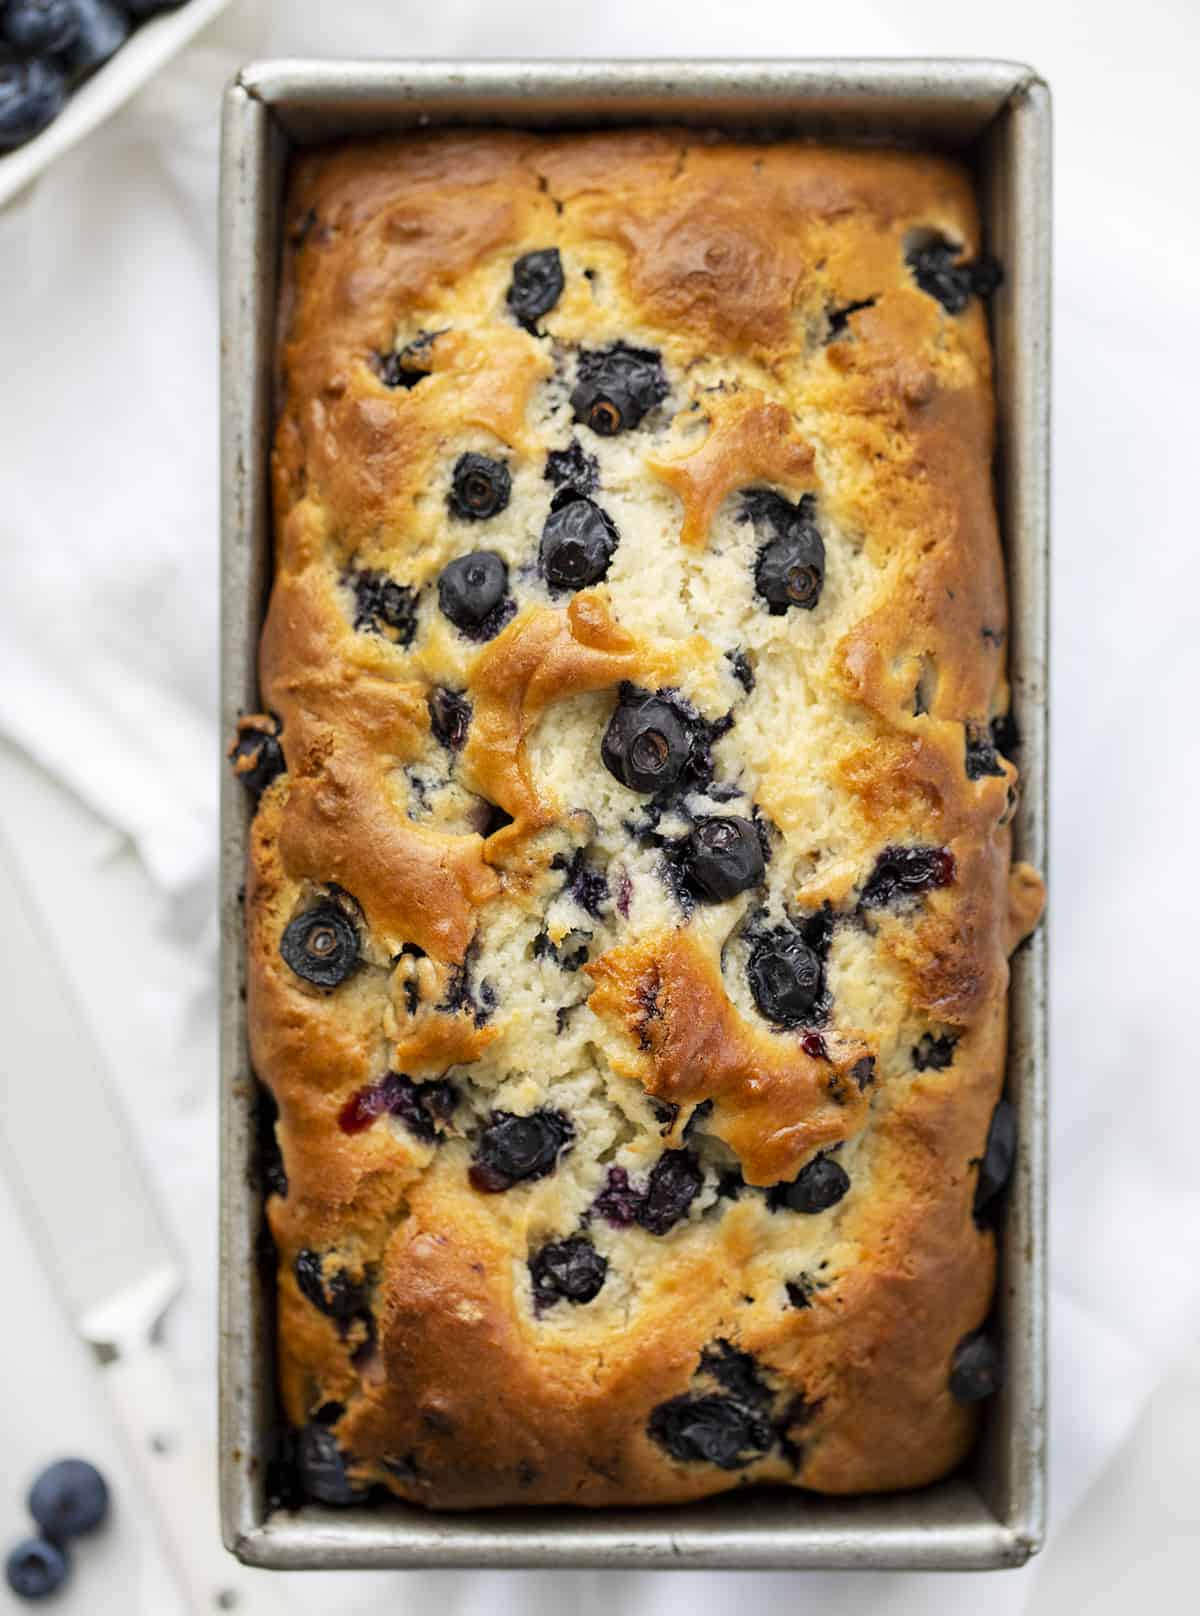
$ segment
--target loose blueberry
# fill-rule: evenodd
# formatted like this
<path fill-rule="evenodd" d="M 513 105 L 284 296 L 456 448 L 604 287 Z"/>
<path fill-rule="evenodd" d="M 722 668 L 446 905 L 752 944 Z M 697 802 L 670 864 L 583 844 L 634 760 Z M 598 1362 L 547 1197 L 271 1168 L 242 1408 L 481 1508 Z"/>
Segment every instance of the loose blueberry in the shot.
<path fill-rule="evenodd" d="M 683 865 L 687 880 L 701 897 L 712 902 L 725 901 L 758 884 L 763 878 L 765 866 L 762 848 L 756 828 L 750 820 L 738 816 L 701 818 L 684 841 Z"/>
<path fill-rule="evenodd" d="M 439 605 L 443 613 L 456 627 L 467 631 L 480 629 L 505 599 L 508 581 L 508 569 L 503 559 L 493 551 L 482 550 L 454 559 L 443 569 L 438 582 Z"/>
<path fill-rule="evenodd" d="M 75 73 L 95 67 L 106 61 L 124 44 L 131 31 L 130 20 L 125 10 L 108 0 L 72 0 L 79 22 L 79 31 L 73 42 L 62 54 L 61 60 L 69 72 Z"/>
<path fill-rule="evenodd" d="M 649 794 L 669 790 L 678 780 L 691 759 L 692 737 L 688 727 L 673 706 L 662 698 L 631 687 L 623 687 L 619 702 L 602 740 L 601 755 L 606 768 L 623 784 L 632 790 Z"/>
<path fill-rule="evenodd" d="M 444 1124 L 449 1121 L 458 1103 L 458 1091 L 452 1083 L 444 1079 L 416 1082 L 406 1074 L 390 1071 L 379 1081 L 358 1090 L 343 1106 L 339 1114 L 339 1126 L 344 1133 L 355 1134 L 365 1131 L 382 1115 L 397 1116 L 415 1136 L 428 1144 L 437 1141 Z"/>
<path fill-rule="evenodd" d="M 648 1435 L 674 1458 L 682 1462 L 707 1462 L 726 1470 L 743 1468 L 768 1453 L 775 1438 L 769 1421 L 761 1410 L 746 1407 L 730 1397 L 721 1395 L 680 1396 L 659 1405 L 652 1411 L 648 1425 Z"/>
<path fill-rule="evenodd" d="M 544 1109 L 525 1116 L 495 1111 L 480 1136 L 469 1174 L 472 1185 L 483 1193 L 497 1193 L 509 1189 L 513 1184 L 542 1178 L 554 1171 L 561 1153 L 568 1148 L 575 1131 L 569 1119 L 560 1112 Z"/>
<path fill-rule="evenodd" d="M 0 152 L 12 149 L 31 139 L 52 122 L 62 109 L 66 99 L 66 85 L 62 72 L 51 63 L 35 57 L 25 62 L 0 60 Z"/>
<path fill-rule="evenodd" d="M 574 489 L 578 494 L 589 495 L 598 483 L 598 463 L 595 457 L 585 452 L 578 441 L 573 439 L 566 449 L 549 451 L 543 478 L 556 486 Z"/>
<path fill-rule="evenodd" d="M 1001 1099 L 992 1116 L 976 1185 L 973 1210 L 977 1223 L 989 1206 L 1004 1189 L 1011 1175 L 1017 1148 L 1016 1114 L 1008 1100 Z"/>
<path fill-rule="evenodd" d="M 991 730 L 986 724 L 968 721 L 965 727 L 965 771 L 968 778 L 974 780 L 987 776 L 1003 776 L 1005 771 L 998 755 Z"/>
<path fill-rule="evenodd" d="M 421 332 L 417 338 L 398 351 L 374 354 L 372 363 L 383 384 L 391 388 L 411 389 L 432 374 L 431 351 L 433 340 L 443 332 Z"/>
<path fill-rule="evenodd" d="M 472 706 L 463 694 L 439 686 L 430 691 L 427 702 L 430 719 L 431 733 L 438 742 L 452 752 L 460 751 L 465 743 L 472 715 Z"/>
<path fill-rule="evenodd" d="M 703 1186 L 703 1173 L 696 1158 L 687 1149 L 663 1152 L 649 1174 L 646 1189 L 634 1213 L 636 1222 L 651 1235 L 663 1235 L 688 1214 L 689 1207 Z"/>
<path fill-rule="evenodd" d="M 287 768 L 278 735 L 279 724 L 272 714 L 265 717 L 239 720 L 237 736 L 228 753 L 235 775 L 257 804 L 263 793 Z"/>
<path fill-rule="evenodd" d="M 757 943 L 751 954 L 748 965 L 749 986 L 756 1005 L 763 1016 L 777 1025 L 790 1028 L 799 1025 L 818 1005 L 823 993 L 823 971 L 819 953 L 799 936 L 777 933 Z"/>
<path fill-rule="evenodd" d="M 844 1169 L 829 1156 L 819 1155 L 806 1165 L 792 1182 L 772 1186 L 768 1192 L 767 1201 L 771 1210 L 788 1210 L 805 1214 L 818 1214 L 827 1210 L 840 1201 L 850 1189 L 850 1178 Z"/>
<path fill-rule="evenodd" d="M 805 495 L 794 505 L 772 490 L 752 489 L 744 491 L 738 521 L 753 523 L 757 535 L 765 541 L 758 552 L 755 568 L 756 591 L 767 601 L 771 615 L 783 615 L 791 606 L 810 611 L 817 605 L 824 585 L 825 547 L 814 519 L 815 501 L 811 495 Z"/>
<path fill-rule="evenodd" d="M 43 1538 L 29 1538 L 18 1542 L 8 1554 L 6 1562 L 6 1579 L 11 1590 L 21 1598 L 34 1601 L 49 1597 L 62 1587 L 70 1574 L 70 1561 L 65 1548 Z"/>
<path fill-rule="evenodd" d="M 525 254 L 514 262 L 512 277 L 506 300 L 516 320 L 528 330 L 533 331 L 537 321 L 556 305 L 563 291 L 565 282 L 558 248 L 547 248 Z"/>
<path fill-rule="evenodd" d="M 353 625 L 356 631 L 375 633 L 403 647 L 410 646 L 417 628 L 417 594 L 411 587 L 399 583 L 383 572 L 366 569 L 353 569 L 343 576 L 343 582 L 353 591 L 355 603 Z"/>
<path fill-rule="evenodd" d="M 319 1252 L 305 1248 L 298 1253 L 293 1264 L 293 1273 L 300 1291 L 313 1306 L 326 1316 L 343 1323 L 365 1309 L 367 1302 L 366 1279 L 354 1279 L 345 1267 L 335 1267 L 327 1272 L 324 1260 Z"/>
<path fill-rule="evenodd" d="M 878 858 L 860 898 L 860 908 L 883 907 L 950 884 L 955 879 L 956 869 L 954 856 L 948 849 L 929 846 L 893 846 L 885 848 Z"/>
<path fill-rule="evenodd" d="M 936 1036 L 927 1032 L 923 1034 L 917 1045 L 912 1050 L 912 1064 L 917 1071 L 933 1070 L 943 1070 L 952 1064 L 958 1036 L 951 1034 Z"/>
<path fill-rule="evenodd" d="M 360 946 L 357 928 L 345 911 L 334 902 L 322 900 L 293 919 L 284 931 L 280 945 L 280 953 L 286 964 L 301 978 L 321 988 L 332 989 L 344 982 L 358 967 Z"/>
<path fill-rule="evenodd" d="M 997 1392 L 1002 1380 L 1001 1364 L 998 1352 L 986 1334 L 980 1331 L 965 1336 L 955 1348 L 952 1356 L 949 1385 L 952 1396 L 961 1404 L 968 1405 L 985 1399 Z"/>
<path fill-rule="evenodd" d="M 29 1512 L 45 1536 L 59 1541 L 88 1533 L 102 1524 L 109 1510 L 109 1491 L 104 1478 L 94 1465 L 82 1459 L 64 1459 L 48 1467 L 34 1481 L 28 1497 Z"/>
<path fill-rule="evenodd" d="M 505 509 L 510 501 L 512 481 L 508 467 L 501 461 L 476 453 L 463 453 L 455 464 L 448 503 L 451 513 L 464 520 L 477 521 L 490 519 Z"/>
<path fill-rule="evenodd" d="M 541 1308 L 551 1306 L 561 1298 L 576 1304 L 584 1304 L 594 1299 L 604 1285 L 608 1262 L 587 1239 L 572 1237 L 544 1245 L 529 1262 L 535 1302 Z"/>
<path fill-rule="evenodd" d="M 79 29 L 79 20 L 72 0 L 8 0 L 7 8 L 0 6 L 0 35 L 14 50 L 23 55 L 62 52 L 74 41 Z"/>
<path fill-rule="evenodd" d="M 985 255 L 973 262 L 960 261 L 963 248 L 940 236 L 925 245 L 912 249 L 906 256 L 906 261 L 920 290 L 937 300 L 949 314 L 956 315 L 964 310 L 972 294 L 982 297 L 990 296 L 1003 281 L 1002 268 L 995 259 Z"/>
<path fill-rule="evenodd" d="M 361 1495 L 349 1480 L 346 1467 L 346 1457 L 342 1452 L 332 1431 L 321 1425 L 313 1423 L 305 1426 L 298 1436 L 296 1447 L 296 1463 L 302 1488 L 313 1499 L 331 1506 L 344 1506 L 357 1502 Z"/>
<path fill-rule="evenodd" d="M 600 436 L 610 436 L 637 426 L 646 414 L 666 397 L 668 386 L 660 355 L 656 351 L 633 348 L 619 343 L 605 350 L 584 350 L 579 354 L 576 385 L 571 394 L 571 403 L 576 421 L 587 425 Z"/>
<path fill-rule="evenodd" d="M 552 590 L 577 590 L 600 581 L 606 574 L 619 541 L 616 527 L 606 513 L 591 500 L 568 488 L 556 495 L 543 529 L 539 551 L 539 565 Z"/>

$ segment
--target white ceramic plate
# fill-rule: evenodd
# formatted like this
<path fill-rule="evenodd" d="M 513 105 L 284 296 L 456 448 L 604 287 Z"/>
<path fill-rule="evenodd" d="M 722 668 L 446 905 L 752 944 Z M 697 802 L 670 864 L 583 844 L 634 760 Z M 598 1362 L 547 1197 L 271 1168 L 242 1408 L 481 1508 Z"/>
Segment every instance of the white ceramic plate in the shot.
<path fill-rule="evenodd" d="M 111 114 L 228 4 L 231 0 L 188 0 L 187 4 L 140 24 L 123 47 L 71 94 L 61 114 L 46 130 L 24 145 L 0 156 L 0 205 L 4 204 L 61 154 Z"/>

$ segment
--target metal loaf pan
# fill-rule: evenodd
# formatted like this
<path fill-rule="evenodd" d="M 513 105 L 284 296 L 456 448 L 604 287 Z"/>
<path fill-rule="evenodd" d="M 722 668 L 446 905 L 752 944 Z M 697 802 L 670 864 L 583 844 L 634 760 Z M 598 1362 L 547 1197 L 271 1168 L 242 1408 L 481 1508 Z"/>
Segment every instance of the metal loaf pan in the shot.
<path fill-rule="evenodd" d="M 1010 666 L 1024 786 L 1016 827 L 1018 854 L 1045 869 L 1050 173 L 1050 93 L 1036 74 L 1022 65 L 984 61 L 765 61 L 761 62 L 271 62 L 246 67 L 225 94 L 222 170 L 223 726 L 228 735 L 239 712 L 257 709 L 256 647 L 271 565 L 268 478 L 282 186 L 290 147 L 350 134 L 456 123 L 564 128 L 660 122 L 947 149 L 964 154 L 976 170 L 992 248 L 1004 263 L 1006 282 L 993 301 L 1000 426 L 998 481 L 1012 605 Z M 1045 1358 L 1046 938 L 1042 930 L 1013 959 L 1008 1087 L 1020 1120 L 1019 1152 L 1003 1230 L 998 1315 L 1007 1364 L 1007 1386 L 991 1406 L 975 1456 L 955 1477 L 919 1492 L 848 1499 L 756 1490 L 683 1507 L 620 1511 L 537 1509 L 440 1515 L 404 1505 L 267 1514 L 263 1478 L 276 1426 L 270 1289 L 254 1259 L 262 1211 L 255 1164 L 254 1091 L 246 1047 L 241 889 L 248 818 L 245 797 L 226 770 L 222 787 L 222 1148 L 221 1488 L 225 1542 L 243 1561 L 273 1567 L 998 1568 L 1019 1565 L 1040 1547 L 1044 1524 Z"/>

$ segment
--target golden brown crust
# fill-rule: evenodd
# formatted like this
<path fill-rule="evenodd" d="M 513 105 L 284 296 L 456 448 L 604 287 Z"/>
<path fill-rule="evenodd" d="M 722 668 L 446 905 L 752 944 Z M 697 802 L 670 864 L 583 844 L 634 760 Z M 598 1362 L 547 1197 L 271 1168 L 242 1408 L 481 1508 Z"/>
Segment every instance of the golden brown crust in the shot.
<path fill-rule="evenodd" d="M 656 130 L 555 137 L 472 131 L 354 143 L 301 155 L 290 180 L 274 466 L 277 565 L 260 657 L 262 701 L 282 740 L 287 772 L 266 787 L 254 821 L 247 890 L 251 1053 L 273 1095 L 288 1189 L 268 1202 L 280 1259 L 280 1385 L 289 1420 L 330 1433 L 354 1486 L 377 1483 L 437 1509 L 528 1503 L 630 1504 L 695 1498 L 752 1480 L 844 1493 L 920 1485 L 948 1472 L 968 1450 L 975 1416 L 950 1395 L 950 1356 L 988 1314 L 995 1238 L 973 1218 L 978 1163 L 1004 1076 L 1007 953 L 1037 923 L 1042 883 L 1009 855 L 1014 765 L 988 749 L 987 723 L 1006 709 L 1004 575 L 991 489 L 992 401 L 986 319 L 977 298 L 953 315 L 917 285 L 904 254 L 932 231 L 977 256 L 980 232 L 968 176 L 940 157 L 722 141 Z M 647 800 L 604 773 L 598 739 L 623 685 L 673 692 L 707 733 L 723 797 L 695 795 L 638 827 Z M 577 440 L 621 539 L 607 579 L 572 595 L 549 593 L 535 563 L 552 493 L 545 457 Z M 760 894 L 707 905 L 671 883 L 672 812 L 758 814 L 770 858 Z M 815 511 L 827 558 L 819 608 L 772 616 L 756 592 L 748 487 Z M 609 440 L 570 419 L 577 352 L 619 343 L 659 355 L 670 391 L 637 431 Z M 764 1018 L 746 982 L 756 936 L 822 919 L 824 1008 L 790 1031 Z M 501 1191 L 468 1173 L 492 1113 L 565 1115 L 571 1133 L 552 1170 Z M 438 573 L 455 556 L 494 545 L 505 558 L 513 608 L 480 639 L 458 633 L 438 608 Z M 360 958 L 337 987 L 306 982 L 280 955 L 285 930 L 322 901 L 349 919 Z M 662 1410 L 689 1396 L 732 1405 L 750 1435 L 727 1468 L 664 1439 Z M 568 1236 L 589 1241 L 608 1265 L 594 1301 L 537 1300 L 529 1261 Z M 465 451 L 499 458 L 512 474 L 511 505 L 492 523 L 448 515 L 450 468 Z M 534 331 L 522 328 L 505 302 L 515 258 L 558 247 L 565 285 Z M 939 881 L 899 902 L 873 896 L 871 876 L 895 847 L 939 850 Z M 844 1166 L 850 1191 L 812 1216 L 771 1197 L 820 1153 Z M 692 1162 L 704 1185 L 664 1227 L 631 1208 L 666 1160 Z M 440 692 L 471 704 L 465 735 L 439 737 L 429 702 Z M 731 1389 L 712 1369 L 726 1350 L 750 1355 L 753 1382 Z M 452 1086 L 436 1116 L 412 1083 Z M 729 672 L 735 651 L 756 677 L 748 691 Z M 571 894 L 580 860 L 604 879 Z"/>

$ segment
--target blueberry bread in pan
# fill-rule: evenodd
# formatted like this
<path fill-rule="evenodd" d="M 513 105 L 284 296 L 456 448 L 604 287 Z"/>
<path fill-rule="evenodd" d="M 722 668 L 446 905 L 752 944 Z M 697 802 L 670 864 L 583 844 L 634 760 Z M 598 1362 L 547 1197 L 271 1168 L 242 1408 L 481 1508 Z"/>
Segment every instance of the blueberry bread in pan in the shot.
<path fill-rule="evenodd" d="M 1013 1116 L 1002 1098 L 1008 953 L 1039 917 L 1042 885 L 1009 851 L 1017 772 L 1008 754 L 1005 588 L 991 481 L 993 409 L 984 298 L 995 285 L 967 175 L 939 157 L 721 141 L 669 130 L 557 137 L 462 131 L 318 149 L 296 162 L 287 202 L 275 459 L 276 568 L 260 653 L 263 713 L 242 720 L 233 763 L 256 799 L 247 892 L 251 1057 L 278 1106 L 267 1215 L 278 1250 L 279 1380 L 307 1491 L 335 1504 L 380 1488 L 434 1508 L 678 1501 L 765 1481 L 840 1493 L 909 1487 L 940 1477 L 961 1459 L 1002 1367 L 986 1330 L 995 1272 L 994 1212 L 1013 1153 Z"/>

